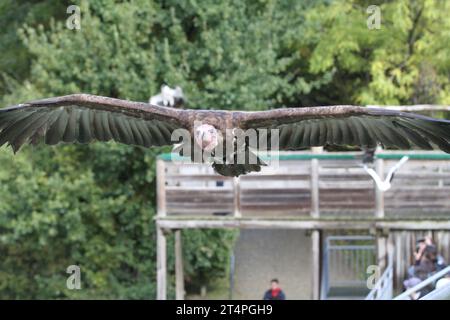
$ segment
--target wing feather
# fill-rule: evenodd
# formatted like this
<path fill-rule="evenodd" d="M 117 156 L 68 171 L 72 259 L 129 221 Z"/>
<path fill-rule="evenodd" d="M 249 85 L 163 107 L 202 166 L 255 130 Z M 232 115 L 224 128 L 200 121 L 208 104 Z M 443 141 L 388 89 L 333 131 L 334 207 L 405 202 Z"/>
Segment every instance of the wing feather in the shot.
<path fill-rule="evenodd" d="M 407 119 L 406 121 L 410 127 L 412 127 L 426 136 L 435 144 L 442 150 L 448 153 L 450 153 L 450 143 L 431 130 L 427 129 L 425 125 L 418 123 L 410 121 L 412 120 Z"/>
<path fill-rule="evenodd" d="M 302 148 L 309 147 L 310 145 L 309 141 L 310 141 L 311 130 L 311 126 L 309 122 L 305 122 L 303 125 L 305 129 L 304 128 L 304 133 L 302 141 L 300 143 L 300 147 Z M 295 147 L 293 146 L 292 146 L 293 148 Z"/>
<path fill-rule="evenodd" d="M 60 108 L 57 112 L 58 112 L 58 116 L 56 120 L 51 125 L 45 135 L 45 143 L 51 145 L 55 145 L 59 142 L 62 141 L 65 130 L 68 122 L 69 116 L 68 112 L 64 109 Z"/>
<path fill-rule="evenodd" d="M 286 134 L 287 137 L 286 138 L 288 142 L 288 148 L 293 149 L 297 146 L 302 138 L 303 131 L 302 128 L 304 127 L 300 126 L 292 126 L 292 130 L 289 125 L 288 127 L 287 127 L 283 130 L 288 133 L 292 133 L 290 137 Z M 281 141 L 280 144 L 281 146 Z"/>
<path fill-rule="evenodd" d="M 143 120 L 138 120 L 136 123 L 137 128 L 138 128 L 142 135 L 143 141 L 145 147 L 150 147 L 152 144 L 152 136 L 145 123 Z"/>
<path fill-rule="evenodd" d="M 151 123 L 147 125 L 147 127 L 151 133 L 154 138 L 155 145 L 159 146 L 164 145 L 164 138 L 160 131 L 158 127 L 155 123 Z"/>
<path fill-rule="evenodd" d="M 91 125 L 91 116 L 89 110 L 81 110 L 80 113 L 80 123 L 78 141 L 81 143 L 88 143 L 90 142 L 92 138 Z"/>
<path fill-rule="evenodd" d="M 93 135 L 96 140 L 101 141 L 106 141 L 105 138 L 103 126 L 102 122 L 101 111 L 94 111 L 96 110 L 92 111 L 93 125 L 92 130 L 93 128 Z"/>
<path fill-rule="evenodd" d="M 55 145 L 61 142 L 72 143 L 88 143 L 94 141 L 105 141 L 114 140 L 122 143 L 147 147 L 171 144 L 171 136 L 173 131 L 178 128 L 191 129 L 188 111 L 150 105 L 150 104 L 82 94 L 75 94 L 30 102 L 11 107 L 0 109 L 0 141 L 2 145 L 8 142 L 16 151 L 26 142 L 35 143 L 45 136 L 44 143 L 51 145 Z"/>
<path fill-rule="evenodd" d="M 127 127 L 121 117 L 114 115 L 114 118 L 115 126 L 117 130 L 119 136 L 119 140 L 118 141 L 123 143 L 125 144 L 132 145 L 134 142 L 131 132 L 131 129 L 129 132 L 129 127 Z"/>
<path fill-rule="evenodd" d="M 319 129 L 319 146 L 325 145 L 327 142 L 327 127 L 326 122 L 328 121 L 319 121 L 318 125 Z"/>
<path fill-rule="evenodd" d="M 327 135 L 326 136 L 326 144 L 330 144 L 333 143 L 334 139 L 333 137 L 334 135 L 336 136 L 336 140 L 338 140 L 338 136 L 339 132 L 335 131 L 337 130 L 333 121 L 329 119 L 328 118 L 325 124 L 326 124 Z"/>
<path fill-rule="evenodd" d="M 292 132 L 295 130 L 296 126 L 291 126 L 287 125 L 285 126 L 281 126 L 279 129 L 279 145 L 281 146 L 285 146 L 289 143 L 292 136 Z"/>
<path fill-rule="evenodd" d="M 101 123 L 103 131 L 103 135 L 104 141 L 109 141 L 113 139 L 113 135 L 111 131 L 110 126 L 109 113 L 105 112 L 98 112 L 99 116 L 101 119 Z"/>
<path fill-rule="evenodd" d="M 18 151 L 23 143 L 29 138 L 34 136 L 36 132 L 40 131 L 44 127 L 51 117 L 52 119 L 52 114 L 48 113 L 40 112 L 38 116 L 27 124 L 22 126 L 22 131 L 11 139 L 9 143 L 12 147 L 14 152 Z"/>
<path fill-rule="evenodd" d="M 397 123 L 402 129 L 405 136 L 417 146 L 422 149 L 428 150 L 432 150 L 433 148 L 430 144 L 428 140 L 428 139 L 423 136 L 418 132 L 411 129 L 408 125 L 404 124 L 402 120 L 401 120 L 397 122 Z"/>
<path fill-rule="evenodd" d="M 346 145 L 353 145 L 358 143 L 358 139 L 355 136 L 354 128 L 352 126 L 350 121 L 344 121 L 340 119 L 339 120 L 339 125 L 343 132 L 343 143 Z"/>
<path fill-rule="evenodd" d="M 409 149 L 415 147 L 428 150 L 437 147 L 446 152 L 450 153 L 450 120 L 441 120 L 414 114 L 389 110 L 351 106 L 333 106 L 329 107 L 291 108 L 257 112 L 237 112 L 234 117 L 238 119 L 238 125 L 241 129 L 254 128 L 278 128 L 283 127 L 281 141 L 289 141 L 289 143 L 280 143 L 280 149 L 300 149 L 315 146 L 338 145 L 350 145 L 364 147 L 373 147 L 379 144 L 388 148 L 403 149 Z M 298 132 L 304 132 L 303 138 L 298 139 Z M 287 134 L 291 133 L 291 140 Z"/>
<path fill-rule="evenodd" d="M 15 122 L 23 116 L 22 112 L 14 112 L 8 111 L 10 112 L 4 112 L 0 114 L 0 130 L 2 130 L 12 125 L 14 125 Z M 34 110 L 30 110 L 32 111 L 36 111 Z M 30 112 L 30 111 L 29 109 L 28 112 Z"/>
<path fill-rule="evenodd" d="M 112 136 L 112 137 L 115 141 L 122 142 L 123 142 L 120 136 L 115 119 L 115 115 L 111 113 L 108 113 L 108 120 L 109 126 Z"/>
<path fill-rule="evenodd" d="M 31 122 L 39 118 L 42 114 L 35 111 L 29 112 L 22 112 L 19 117 L 15 117 L 13 121 L 11 121 L 10 125 L 6 126 L 0 134 L 0 146 L 1 146 L 10 141 L 17 135 L 21 133 L 29 124 L 31 120 Z"/>
<path fill-rule="evenodd" d="M 320 126 L 316 125 L 319 123 L 317 122 L 315 123 L 311 121 L 309 121 L 310 128 L 309 141 L 310 146 L 320 146 L 319 140 L 320 136 Z"/>
<path fill-rule="evenodd" d="M 65 131 L 63 137 L 63 142 L 71 143 L 75 142 L 78 137 L 78 125 L 79 121 L 80 113 L 81 110 L 77 109 L 69 109 L 69 117 Z"/>
<path fill-rule="evenodd" d="M 144 146 L 144 140 L 141 133 L 136 124 L 137 121 L 135 120 L 131 121 L 129 121 L 129 125 L 131 129 L 136 145 L 139 145 Z"/>

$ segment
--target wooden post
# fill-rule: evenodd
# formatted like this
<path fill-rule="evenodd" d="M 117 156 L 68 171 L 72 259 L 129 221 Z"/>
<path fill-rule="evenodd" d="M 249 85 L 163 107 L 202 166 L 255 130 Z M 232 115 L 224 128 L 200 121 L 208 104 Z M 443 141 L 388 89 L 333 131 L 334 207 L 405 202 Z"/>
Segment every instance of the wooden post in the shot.
<path fill-rule="evenodd" d="M 321 260 L 320 255 L 321 251 L 320 244 L 320 231 L 316 229 L 317 230 L 312 230 L 311 236 L 312 250 L 312 285 L 311 298 L 314 300 L 320 300 L 320 280 Z M 319 202 L 320 204 L 319 194 L 319 159 L 312 159 L 311 162 L 311 214 L 310 214 L 312 218 L 319 218 L 320 214 L 320 209 Z M 320 153 L 323 151 L 323 147 L 313 147 L 312 150 L 313 153 Z"/>
<path fill-rule="evenodd" d="M 387 239 L 385 234 L 385 230 L 378 230 L 377 235 L 377 258 L 378 266 L 383 270 L 386 268 L 388 259 L 387 254 Z M 379 189 L 374 181 L 375 195 L 375 217 L 379 219 L 384 218 L 384 192 Z M 383 159 L 375 159 L 375 171 L 381 179 L 384 179 L 384 163 Z"/>
<path fill-rule="evenodd" d="M 387 255 L 388 259 L 391 259 L 391 262 L 393 266 L 393 283 L 394 291 L 397 286 L 400 279 L 404 276 L 403 271 L 406 269 L 399 269 L 398 261 L 400 261 L 397 259 L 399 251 L 397 249 L 396 251 L 395 233 L 390 232 L 387 236 L 386 244 L 387 246 Z"/>
<path fill-rule="evenodd" d="M 166 198 L 165 185 L 166 181 L 165 174 L 165 164 L 163 160 L 161 159 L 157 159 L 156 167 L 157 179 L 157 215 L 160 217 L 166 216 Z"/>
<path fill-rule="evenodd" d="M 318 218 L 320 214 L 319 203 L 319 166 L 318 159 L 312 159 L 311 162 L 311 175 L 310 179 L 311 189 L 311 211 L 310 215 L 314 218 Z"/>
<path fill-rule="evenodd" d="M 234 216 L 235 218 L 239 218 L 242 216 L 240 210 L 240 188 L 239 177 L 234 177 L 233 180 L 233 184 L 234 204 Z"/>
<path fill-rule="evenodd" d="M 157 285 L 157 300 L 166 300 L 167 298 L 166 292 L 167 288 L 167 272 L 166 241 L 166 237 L 162 229 L 158 225 L 157 227 Z"/>
<path fill-rule="evenodd" d="M 166 237 L 161 227 L 157 226 L 156 230 L 157 232 L 157 237 L 156 241 L 157 249 L 157 300 L 167 300 L 167 293 L 166 295 L 167 288 L 167 262 L 166 249 L 167 251 Z M 165 162 L 161 159 L 157 159 L 156 167 L 157 175 L 157 216 L 162 217 L 166 215 L 165 187 Z"/>
<path fill-rule="evenodd" d="M 321 261 L 320 256 L 320 230 L 312 230 L 311 236 L 312 248 L 312 285 L 311 298 L 314 300 L 320 300 L 320 262 Z"/>
<path fill-rule="evenodd" d="M 377 187 L 375 182 L 373 182 L 373 183 L 375 190 L 375 217 L 378 218 L 384 218 L 384 192 L 382 191 Z M 375 170 L 378 175 L 381 179 L 384 179 L 384 163 L 383 159 L 376 159 L 375 164 Z"/>
<path fill-rule="evenodd" d="M 175 240 L 175 268 L 176 296 L 176 300 L 184 300 L 185 291 L 184 288 L 184 272 L 183 268 L 182 247 L 181 230 L 177 230 L 174 232 Z"/>
<path fill-rule="evenodd" d="M 388 260 L 387 251 L 387 237 L 384 233 L 386 232 L 383 230 L 378 230 L 377 235 L 376 243 L 377 251 L 377 263 L 381 270 L 381 272 L 383 272 L 387 265 Z"/>

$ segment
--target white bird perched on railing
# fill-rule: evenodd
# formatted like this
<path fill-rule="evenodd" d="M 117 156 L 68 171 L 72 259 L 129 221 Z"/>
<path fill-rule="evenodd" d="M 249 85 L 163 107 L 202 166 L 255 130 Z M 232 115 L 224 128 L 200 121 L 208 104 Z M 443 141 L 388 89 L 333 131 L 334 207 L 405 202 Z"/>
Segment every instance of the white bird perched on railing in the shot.
<path fill-rule="evenodd" d="M 392 181 L 394 177 L 395 172 L 404 164 L 409 160 L 409 156 L 403 156 L 389 171 L 384 181 L 383 181 L 374 169 L 370 168 L 365 164 L 363 166 L 364 170 L 372 177 L 376 184 L 379 190 L 384 192 L 390 189 L 392 185 L 391 184 Z"/>
<path fill-rule="evenodd" d="M 182 107 L 186 100 L 183 94 L 181 87 L 177 86 L 173 89 L 166 85 L 161 85 L 161 93 L 151 97 L 149 100 L 149 104 L 165 107 L 173 107 L 177 108 Z"/>

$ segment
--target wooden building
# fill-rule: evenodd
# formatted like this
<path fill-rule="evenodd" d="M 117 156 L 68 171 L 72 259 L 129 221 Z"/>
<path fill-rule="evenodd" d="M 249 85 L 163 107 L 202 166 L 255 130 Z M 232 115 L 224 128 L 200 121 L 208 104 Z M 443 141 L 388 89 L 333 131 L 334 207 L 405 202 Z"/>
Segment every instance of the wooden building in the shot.
<path fill-rule="evenodd" d="M 258 243 L 258 235 L 265 230 L 272 237 L 283 240 L 271 250 L 277 253 L 277 259 L 283 260 L 283 250 L 292 255 L 290 275 L 283 282 L 293 292 L 301 286 L 305 292 L 291 295 L 292 298 L 330 299 L 334 280 L 347 279 L 347 283 L 358 283 L 360 289 L 364 287 L 368 276 L 366 266 L 375 264 L 382 269 L 387 265 L 387 253 L 392 252 L 394 259 L 394 277 L 396 290 L 400 290 L 406 269 L 411 262 L 416 239 L 427 234 L 432 235 L 441 254 L 449 261 L 450 243 L 450 155 L 439 152 L 405 152 L 383 151 L 376 155 L 374 168 L 381 177 L 405 154 L 410 159 L 396 174 L 390 190 L 382 192 L 376 187 L 371 177 L 362 169 L 362 153 L 297 152 L 293 153 L 281 153 L 277 165 L 264 167 L 260 173 L 254 173 L 236 178 L 223 177 L 215 174 L 208 165 L 193 164 L 179 158 L 172 158 L 170 154 L 161 155 L 157 161 L 157 185 L 158 191 L 156 225 L 157 229 L 157 299 L 165 299 L 167 286 L 166 235 L 170 232 L 175 232 L 176 274 L 176 299 L 184 299 L 184 293 L 181 231 L 188 228 L 236 228 L 244 230 L 240 241 Z M 264 267 L 264 260 L 241 262 L 256 274 L 259 267 Z M 295 266 L 298 262 L 302 264 L 298 283 L 289 278 L 295 275 Z M 245 259 L 247 252 L 255 252 L 253 247 L 240 250 L 240 259 Z M 265 286 L 268 279 L 255 279 Z M 301 258 L 295 257 L 296 248 L 301 252 Z M 237 298 L 260 297 L 236 295 Z M 262 247 L 267 247 L 262 238 L 260 242 Z M 261 259 L 261 255 L 255 254 L 255 259 Z M 302 244 L 297 246 L 295 240 Z"/>

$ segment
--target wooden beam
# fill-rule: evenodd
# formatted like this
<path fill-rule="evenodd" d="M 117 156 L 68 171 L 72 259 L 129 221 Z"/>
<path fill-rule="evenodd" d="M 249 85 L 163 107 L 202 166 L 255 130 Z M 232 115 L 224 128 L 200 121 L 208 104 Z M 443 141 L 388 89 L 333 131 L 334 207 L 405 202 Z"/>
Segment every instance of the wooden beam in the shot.
<path fill-rule="evenodd" d="M 166 215 L 166 195 L 165 184 L 166 180 L 165 167 L 165 162 L 161 159 L 157 159 L 156 165 L 157 183 L 157 215 L 162 217 Z"/>
<path fill-rule="evenodd" d="M 412 230 L 450 230 L 450 220 L 427 220 L 423 221 L 411 220 L 383 220 L 383 221 L 371 219 L 363 220 L 351 219 L 327 220 L 323 219 L 285 220 L 269 220 L 235 219 L 207 219 L 203 220 L 194 218 L 189 220 L 175 219 L 157 219 L 157 224 L 160 228 L 169 229 L 215 228 L 218 229 L 228 228 L 251 229 L 319 229 L 324 230 L 335 229 L 348 230 L 381 229 Z"/>
<path fill-rule="evenodd" d="M 381 221 L 377 223 L 377 228 L 384 228 L 400 230 L 450 230 L 450 220 L 411 220 L 403 221 L 400 220 L 396 221 Z"/>
<path fill-rule="evenodd" d="M 311 296 L 312 300 L 320 300 L 320 269 L 321 271 L 320 264 L 321 261 L 320 256 L 320 230 L 313 230 L 311 234 L 312 253 L 312 257 L 311 261 L 312 265 L 312 285 Z"/>
<path fill-rule="evenodd" d="M 308 220 L 297 221 L 288 220 L 284 221 L 262 220 L 251 220 L 236 219 L 232 220 L 158 220 L 157 223 L 160 227 L 169 229 L 196 228 L 228 228 L 251 229 L 366 229 L 374 226 L 374 221 L 357 221 L 353 220 L 339 221 L 330 221 Z"/>
<path fill-rule="evenodd" d="M 157 226 L 157 281 L 157 300 L 166 300 L 167 298 L 166 291 L 167 293 L 167 267 L 166 244 L 166 237 L 162 229 Z"/>
<path fill-rule="evenodd" d="M 184 271 L 183 264 L 182 249 L 182 245 L 181 230 L 175 230 L 174 234 L 175 240 L 175 271 L 176 293 L 176 300 L 184 300 L 185 293 L 184 284 Z"/>

